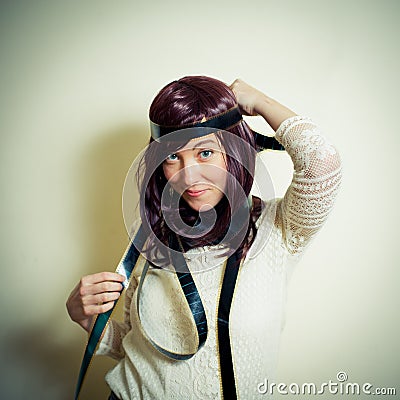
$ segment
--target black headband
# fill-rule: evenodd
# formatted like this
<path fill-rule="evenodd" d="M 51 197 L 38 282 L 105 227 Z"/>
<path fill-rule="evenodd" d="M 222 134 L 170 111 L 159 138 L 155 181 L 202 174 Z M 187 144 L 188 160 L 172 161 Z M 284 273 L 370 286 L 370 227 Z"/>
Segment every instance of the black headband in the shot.
<path fill-rule="evenodd" d="M 210 129 L 200 129 L 191 131 L 192 135 L 191 139 L 203 136 L 208 133 L 211 133 L 211 129 L 226 130 L 230 129 L 241 121 L 242 121 L 242 114 L 241 114 L 238 106 L 236 106 L 222 113 L 208 119 L 202 122 L 198 122 L 185 125 L 175 126 L 162 126 L 150 121 L 151 135 L 153 139 L 157 141 L 162 137 L 170 133 L 180 130 L 197 127 L 206 128 L 212 128 Z M 257 147 L 259 151 L 266 149 L 277 150 L 284 150 L 284 148 L 274 137 L 266 136 L 256 132 L 252 131 L 254 135 Z"/>

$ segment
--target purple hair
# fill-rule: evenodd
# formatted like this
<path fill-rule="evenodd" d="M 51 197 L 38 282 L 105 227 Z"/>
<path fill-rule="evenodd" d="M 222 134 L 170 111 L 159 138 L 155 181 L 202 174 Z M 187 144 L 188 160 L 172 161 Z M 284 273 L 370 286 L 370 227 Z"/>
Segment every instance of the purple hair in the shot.
<path fill-rule="evenodd" d="M 150 107 L 149 114 L 150 120 L 158 125 L 173 126 L 180 126 L 201 121 L 205 117 L 206 119 L 222 113 L 237 105 L 235 95 L 227 85 L 216 79 L 203 76 L 187 76 L 165 86 L 155 97 Z M 194 239 L 179 237 L 186 251 L 190 248 L 218 243 L 223 237 L 226 232 L 231 220 L 231 216 L 236 211 L 229 206 L 238 203 L 235 186 L 240 185 L 247 198 L 252 188 L 255 165 L 255 152 L 246 152 L 239 148 L 238 144 L 228 140 L 224 140 L 224 135 L 216 133 L 226 154 L 227 170 L 236 179 L 226 186 L 230 192 L 230 204 L 225 195 L 215 207 L 218 223 L 204 236 Z M 148 232 L 150 240 L 157 238 L 167 247 L 172 232 L 165 222 L 161 207 L 161 196 L 167 184 L 163 171 L 162 165 L 155 165 L 153 160 L 160 159 L 160 151 L 164 158 L 169 154 L 177 150 L 165 141 L 162 145 L 150 140 L 153 145 L 148 147 L 141 161 L 137 177 L 140 194 L 144 192 L 144 204 L 140 205 L 142 221 L 146 220 L 152 233 Z M 255 221 L 260 213 L 260 202 L 257 200 L 257 206 L 253 205 L 248 223 L 240 229 L 244 229 L 244 239 L 240 245 L 239 250 L 243 258 L 254 240 L 256 233 Z M 246 122 L 242 122 L 227 130 L 250 144 L 251 148 L 255 149 L 254 137 Z M 188 225 L 193 226 L 198 218 L 198 213 L 189 207 L 182 197 L 179 203 L 179 211 L 181 219 Z"/>

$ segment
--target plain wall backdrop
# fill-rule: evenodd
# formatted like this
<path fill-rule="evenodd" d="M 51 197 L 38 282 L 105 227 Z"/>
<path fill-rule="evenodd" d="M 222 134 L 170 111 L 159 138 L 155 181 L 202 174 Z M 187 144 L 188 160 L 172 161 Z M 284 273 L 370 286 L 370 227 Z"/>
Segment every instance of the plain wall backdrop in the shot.
<path fill-rule="evenodd" d="M 0 7 L 0 104 L 1 260 L 0 397 L 6 399 L 71 399 L 87 335 L 68 318 L 64 302 L 82 275 L 115 268 L 128 242 L 121 211 L 122 186 L 129 167 L 149 138 L 147 112 L 152 98 L 165 83 L 185 75 L 206 74 L 230 83 L 238 76 L 299 113 L 312 117 L 341 152 L 344 166 L 344 182 L 332 215 L 299 264 L 290 285 L 285 329 L 282 336 L 278 382 L 329 382 L 340 371 L 347 372 L 350 382 L 369 382 L 376 387 L 396 387 L 399 395 L 399 260 L 396 229 L 399 225 L 398 188 L 398 157 L 399 29 L 400 5 L 399 1 L 293 1 L 113 1 L 35 1 L 2 1 Z M 93 365 L 83 391 L 82 399 L 106 399 L 108 391 L 102 376 L 114 362 L 99 358 Z M 291 176 L 291 163 L 286 154 L 265 153 L 278 197 L 282 196 Z"/>

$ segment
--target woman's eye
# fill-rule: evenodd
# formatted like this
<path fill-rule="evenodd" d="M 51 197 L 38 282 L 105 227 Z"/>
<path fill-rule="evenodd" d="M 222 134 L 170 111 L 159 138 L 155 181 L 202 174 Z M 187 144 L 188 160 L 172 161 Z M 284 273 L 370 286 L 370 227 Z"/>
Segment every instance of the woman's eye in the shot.
<path fill-rule="evenodd" d="M 176 161 L 178 159 L 178 155 L 174 153 L 169 155 L 168 155 L 166 159 L 166 161 Z"/>
<path fill-rule="evenodd" d="M 210 157 L 214 153 L 210 150 L 204 150 L 200 152 L 200 158 L 202 159 L 206 159 Z"/>

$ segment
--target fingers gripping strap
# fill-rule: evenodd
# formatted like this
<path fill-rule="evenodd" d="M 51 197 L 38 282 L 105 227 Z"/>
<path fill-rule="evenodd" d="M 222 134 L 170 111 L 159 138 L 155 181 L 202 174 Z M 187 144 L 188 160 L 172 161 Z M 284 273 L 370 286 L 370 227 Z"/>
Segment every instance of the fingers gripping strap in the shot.
<path fill-rule="evenodd" d="M 117 304 L 118 300 L 116 300 L 112 309 L 104 313 L 98 315 L 92 328 L 84 354 L 80 370 L 76 387 L 74 399 L 78 399 L 81 388 L 88 368 L 92 360 L 93 356 L 104 333 L 111 315 Z M 141 225 L 133 241 L 129 245 L 116 270 L 117 273 L 124 275 L 126 279 L 123 283 L 124 290 L 128 286 L 133 270 L 140 255 L 139 249 L 143 247 L 145 240 L 142 227 Z"/>
<path fill-rule="evenodd" d="M 206 316 L 204 308 L 191 274 L 189 272 L 183 273 L 177 272 L 178 279 L 187 301 L 196 325 L 199 341 L 198 347 L 194 353 L 188 354 L 179 354 L 171 352 L 156 343 L 146 334 L 147 338 L 158 351 L 167 356 L 176 360 L 185 360 L 190 358 L 202 347 L 206 340 L 208 331 Z M 100 342 L 113 311 L 117 303 L 117 300 L 112 309 L 105 313 L 98 315 L 93 326 L 84 354 L 78 378 L 74 399 L 77 400 L 87 371 L 89 367 L 99 343 Z M 141 225 L 135 238 L 130 244 L 118 266 L 116 272 L 126 277 L 123 285 L 125 290 L 126 289 L 140 254 L 138 249 L 142 249 L 145 241 Z M 145 278 L 149 268 L 149 264 L 147 261 L 143 268 L 137 291 L 137 308 L 140 321 L 140 295 Z M 179 262 L 185 262 L 182 254 L 179 255 L 183 258 Z"/>
<path fill-rule="evenodd" d="M 218 341 L 223 394 L 225 398 L 236 399 L 235 381 L 229 332 L 229 315 L 237 278 L 241 256 L 236 252 L 228 258 L 222 285 L 218 310 Z M 180 354 L 169 351 L 158 344 L 143 330 L 151 344 L 162 354 L 175 360 L 187 360 L 194 356 L 206 341 L 208 333 L 208 327 L 205 310 L 201 299 L 192 276 L 187 266 L 183 254 L 178 252 L 178 265 L 186 265 L 184 272 L 176 272 L 180 284 L 195 322 L 198 336 L 198 347 L 194 353 Z M 82 362 L 75 393 L 74 399 L 77 400 L 88 368 L 99 343 L 104 333 L 109 320 L 117 302 L 116 301 L 113 308 L 108 312 L 98 315 L 91 331 Z M 142 249 L 145 241 L 141 226 L 138 232 L 125 253 L 117 268 L 117 272 L 125 276 L 124 288 L 127 287 L 140 254 L 138 249 Z M 149 263 L 145 262 L 137 290 L 137 309 L 139 320 L 141 320 L 140 309 L 140 295 L 146 275 L 149 269 Z M 176 249 L 178 245 L 174 239 L 170 243 L 171 247 Z"/>

